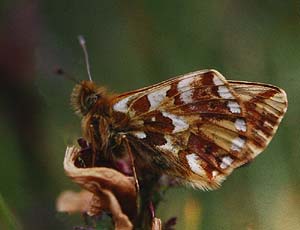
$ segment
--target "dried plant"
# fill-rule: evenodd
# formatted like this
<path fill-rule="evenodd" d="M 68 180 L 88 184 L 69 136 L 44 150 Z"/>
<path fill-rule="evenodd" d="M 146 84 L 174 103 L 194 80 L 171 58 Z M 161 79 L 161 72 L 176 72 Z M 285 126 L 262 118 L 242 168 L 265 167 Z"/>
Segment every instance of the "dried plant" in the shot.
<path fill-rule="evenodd" d="M 66 191 L 61 194 L 57 200 L 57 210 L 61 212 L 66 212 L 70 213 L 79 212 L 84 213 L 91 217 L 96 216 L 100 217 L 108 213 L 111 217 L 116 230 L 143 229 L 150 229 L 154 230 L 163 229 L 173 229 L 169 227 L 174 225 L 167 222 L 163 225 L 160 219 L 155 216 L 155 210 L 161 200 L 164 193 L 168 187 L 173 185 L 175 182 L 164 177 L 158 178 L 158 176 L 152 177 L 145 177 L 141 180 L 139 193 L 137 193 L 135 180 L 132 174 L 131 167 L 128 161 L 124 160 L 120 160 L 115 162 L 104 162 L 104 166 L 91 167 L 91 162 L 92 152 L 87 143 L 82 138 L 78 141 L 81 149 L 73 146 L 66 149 L 64 164 L 64 168 L 67 175 L 75 182 L 81 186 L 83 190 L 79 192 Z M 84 229 L 94 229 L 95 226 L 88 226 Z M 82 229 L 85 227 L 75 228 Z"/>

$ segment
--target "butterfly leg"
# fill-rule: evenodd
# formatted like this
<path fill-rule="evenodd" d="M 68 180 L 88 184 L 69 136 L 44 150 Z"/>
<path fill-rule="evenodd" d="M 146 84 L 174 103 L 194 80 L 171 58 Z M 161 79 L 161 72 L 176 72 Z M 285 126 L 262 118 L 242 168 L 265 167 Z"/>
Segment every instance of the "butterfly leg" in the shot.
<path fill-rule="evenodd" d="M 124 135 L 122 139 L 124 140 L 126 150 L 130 158 L 131 163 L 132 167 L 133 175 L 135 180 L 135 184 L 137 193 L 138 194 L 140 190 L 138 179 L 135 166 L 134 158 L 132 153 L 131 148 L 129 144 L 128 140 L 125 135 Z"/>
<path fill-rule="evenodd" d="M 127 137 L 124 135 L 122 138 L 125 144 L 125 148 L 130 158 L 131 163 L 132 167 L 133 174 L 135 182 L 136 192 L 137 197 L 136 200 L 136 205 L 138 211 L 140 208 L 140 196 L 139 198 L 140 188 L 139 183 L 135 166 L 134 157 L 132 153 L 131 148 L 128 141 Z"/>

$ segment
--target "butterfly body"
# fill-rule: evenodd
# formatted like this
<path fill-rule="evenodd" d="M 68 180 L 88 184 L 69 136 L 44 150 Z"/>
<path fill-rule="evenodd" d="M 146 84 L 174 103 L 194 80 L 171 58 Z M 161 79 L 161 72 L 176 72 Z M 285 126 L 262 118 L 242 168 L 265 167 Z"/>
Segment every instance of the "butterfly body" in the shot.
<path fill-rule="evenodd" d="M 287 100 L 284 91 L 274 86 L 258 83 L 228 81 L 218 72 L 214 70 L 203 70 L 176 77 L 149 87 L 118 95 L 108 94 L 105 88 L 97 87 L 92 81 L 84 81 L 75 87 L 71 97 L 72 104 L 76 112 L 82 116 L 83 135 L 92 145 L 94 151 L 108 158 L 118 155 L 126 154 L 125 143 L 128 143 L 133 155 L 138 172 L 146 168 L 154 173 L 162 173 L 176 177 L 198 188 L 208 189 L 218 187 L 223 180 L 236 168 L 250 161 L 260 153 L 268 144 L 275 132 L 287 108 Z"/>

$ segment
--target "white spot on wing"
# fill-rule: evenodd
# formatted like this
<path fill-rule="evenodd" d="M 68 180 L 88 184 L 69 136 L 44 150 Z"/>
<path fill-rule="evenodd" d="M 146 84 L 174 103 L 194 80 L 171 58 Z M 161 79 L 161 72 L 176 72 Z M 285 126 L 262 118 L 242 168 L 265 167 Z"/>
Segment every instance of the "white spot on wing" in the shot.
<path fill-rule="evenodd" d="M 177 89 L 180 91 L 183 89 L 181 88 L 190 87 L 190 85 L 194 80 L 194 78 L 193 78 L 189 77 L 191 78 L 186 78 L 180 81 L 177 86 Z"/>
<path fill-rule="evenodd" d="M 239 131 L 241 131 L 246 132 L 247 128 L 246 123 L 244 119 L 238 118 L 237 120 L 236 118 L 235 125 L 236 129 Z"/>
<path fill-rule="evenodd" d="M 232 143 L 231 150 L 236 151 L 241 151 L 242 147 L 243 148 L 245 144 L 245 139 L 239 138 L 241 137 L 235 137 L 237 138 L 233 139 Z"/>
<path fill-rule="evenodd" d="M 232 113 L 241 113 L 241 111 L 240 107 L 238 103 L 234 101 L 228 101 L 227 107 L 229 108 Z"/>
<path fill-rule="evenodd" d="M 180 94 L 180 99 L 186 104 L 190 103 L 194 100 L 192 98 L 193 92 L 194 91 L 190 89 L 190 90 L 183 92 Z"/>
<path fill-rule="evenodd" d="M 167 112 L 162 112 L 163 116 L 166 117 L 170 118 L 172 121 L 173 126 L 174 124 L 174 128 L 173 133 L 175 133 L 187 130 L 189 128 L 189 124 L 185 121 L 183 117 L 178 116 Z"/>
<path fill-rule="evenodd" d="M 156 109 L 166 97 L 166 94 L 167 92 L 170 88 L 170 86 L 166 86 L 166 87 L 160 89 L 148 94 L 147 97 L 150 103 L 150 110 Z"/>
<path fill-rule="evenodd" d="M 219 174 L 218 171 L 212 171 L 212 174 L 213 178 L 217 176 Z"/>
<path fill-rule="evenodd" d="M 165 136 L 166 141 L 167 141 L 164 145 L 156 146 L 157 148 L 161 150 L 165 150 L 170 152 L 174 154 L 177 154 L 178 153 L 178 149 L 175 147 L 173 142 L 172 141 L 169 136 Z"/>
<path fill-rule="evenodd" d="M 115 104 L 114 104 L 113 108 L 114 110 L 119 112 L 126 113 L 128 110 L 128 106 L 127 104 L 130 98 L 131 97 L 124 97 L 126 98 L 122 99 Z"/>
<path fill-rule="evenodd" d="M 187 104 L 192 102 L 192 98 L 193 92 L 191 89 L 191 84 L 194 80 L 194 78 L 187 78 L 180 81 L 177 86 L 177 89 L 180 94 L 180 98 L 183 102 Z"/>
<path fill-rule="evenodd" d="M 233 160 L 230 156 L 226 156 L 222 158 L 222 162 L 220 166 L 222 169 L 225 169 L 229 167 L 233 161 Z"/>
<path fill-rule="evenodd" d="M 134 134 L 137 138 L 142 139 L 146 138 L 146 136 L 145 132 L 141 131 L 135 131 L 137 132 L 133 132 L 133 136 Z"/>
<path fill-rule="evenodd" d="M 215 76 L 213 77 L 213 81 L 216 86 L 223 85 L 224 85 L 223 81 L 221 81 L 219 77 Z"/>
<path fill-rule="evenodd" d="M 223 85 L 219 86 L 218 87 L 218 93 L 220 96 L 221 97 L 225 99 L 234 99 L 233 95 L 231 93 L 227 87 Z"/>
<path fill-rule="evenodd" d="M 194 153 L 186 155 L 186 158 L 191 170 L 195 173 L 199 175 L 206 175 L 206 174 L 205 170 L 201 167 L 200 162 L 199 156 Z"/>

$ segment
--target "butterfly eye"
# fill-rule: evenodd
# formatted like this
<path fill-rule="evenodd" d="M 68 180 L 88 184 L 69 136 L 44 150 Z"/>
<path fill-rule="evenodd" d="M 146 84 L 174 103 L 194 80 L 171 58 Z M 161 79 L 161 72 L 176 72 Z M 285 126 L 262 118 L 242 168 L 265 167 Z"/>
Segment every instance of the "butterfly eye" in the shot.
<path fill-rule="evenodd" d="M 87 95 L 86 102 L 86 104 L 85 102 L 87 108 L 90 109 L 97 101 L 99 97 L 97 94 L 92 94 L 88 96 Z"/>

